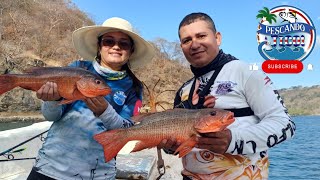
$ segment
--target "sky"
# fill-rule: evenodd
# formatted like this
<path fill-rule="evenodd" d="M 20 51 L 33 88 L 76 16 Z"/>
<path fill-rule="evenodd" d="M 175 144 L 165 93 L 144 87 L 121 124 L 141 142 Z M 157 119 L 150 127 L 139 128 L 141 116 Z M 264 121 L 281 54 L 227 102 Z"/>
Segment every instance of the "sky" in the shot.
<path fill-rule="evenodd" d="M 264 7 L 271 9 L 277 6 L 284 5 L 289 5 L 300 9 L 308 15 L 312 21 L 316 30 L 317 42 L 310 55 L 303 61 L 304 69 L 300 74 L 268 74 L 274 83 L 276 88 L 288 88 L 294 86 L 307 86 L 320 85 L 320 0 L 289 0 L 285 1 L 277 0 L 243 0 L 239 1 L 229 0 L 218 1 L 210 0 L 161 0 L 156 1 L 146 0 L 139 0 L 135 1 L 129 0 L 116 1 L 112 0 L 71 0 L 76 6 L 94 20 L 97 25 L 101 25 L 105 20 L 111 17 L 120 17 L 129 21 L 142 37 L 149 41 L 153 41 L 157 38 L 162 38 L 171 42 L 175 42 L 179 41 L 178 34 L 178 26 L 183 17 L 192 12 L 203 12 L 208 14 L 215 22 L 216 28 L 222 35 L 222 44 L 220 47 L 225 53 L 229 53 L 242 60 L 250 64 L 256 63 L 261 71 L 261 65 L 264 60 L 257 50 L 258 46 L 256 35 L 259 20 L 255 18 L 259 11 Z M 312 64 L 314 70 L 307 70 L 307 64 Z"/>

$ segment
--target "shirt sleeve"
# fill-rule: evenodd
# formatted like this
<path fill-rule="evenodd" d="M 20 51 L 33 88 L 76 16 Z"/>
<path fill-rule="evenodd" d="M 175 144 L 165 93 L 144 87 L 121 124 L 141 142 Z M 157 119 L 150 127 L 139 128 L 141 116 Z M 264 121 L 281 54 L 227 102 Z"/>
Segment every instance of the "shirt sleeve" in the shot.
<path fill-rule="evenodd" d="M 61 118 L 64 113 L 65 109 L 66 109 L 67 105 L 58 105 L 59 101 L 44 101 L 41 106 L 41 111 L 43 115 L 47 121 L 57 121 Z"/>
<path fill-rule="evenodd" d="M 280 143 L 293 137 L 295 130 L 295 125 L 288 114 L 285 106 L 278 92 L 275 90 L 269 77 L 259 71 L 255 71 L 249 76 L 247 81 L 244 84 L 244 94 L 249 105 L 258 119 L 258 124 L 253 125 L 242 128 L 231 128 L 232 138 L 231 142 L 227 151 L 227 153 L 244 155 L 266 151 L 270 148 Z M 244 119 L 249 117 L 240 117 Z"/>
<path fill-rule="evenodd" d="M 127 120 L 119 115 L 117 113 L 112 106 L 112 105 L 109 104 L 107 108 L 99 117 L 102 121 L 104 125 L 107 129 L 108 130 L 122 128 L 126 127 L 128 120 Z"/>
<path fill-rule="evenodd" d="M 67 65 L 70 67 L 78 67 L 85 68 L 83 66 L 85 65 L 83 64 L 82 64 L 80 60 L 75 60 L 77 61 L 74 61 Z"/>
<path fill-rule="evenodd" d="M 140 109 L 142 104 L 140 99 L 137 97 L 135 93 L 131 93 L 127 98 L 128 98 L 122 109 L 118 114 L 110 104 L 109 104 L 107 108 L 99 117 L 103 123 L 107 130 L 123 128 L 127 128 L 133 126 L 134 124 L 131 118 L 134 114 L 135 109 Z"/>

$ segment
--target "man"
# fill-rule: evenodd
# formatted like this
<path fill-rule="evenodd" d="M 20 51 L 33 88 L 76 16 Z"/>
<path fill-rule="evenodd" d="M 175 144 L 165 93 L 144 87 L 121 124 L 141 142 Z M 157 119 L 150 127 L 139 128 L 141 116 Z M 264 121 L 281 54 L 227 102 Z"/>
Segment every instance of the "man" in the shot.
<path fill-rule="evenodd" d="M 182 50 L 191 67 L 194 77 L 188 81 L 178 90 L 174 103 L 175 108 L 188 108 L 192 109 L 203 108 L 216 108 L 229 110 L 235 113 L 235 122 L 222 131 L 214 133 L 206 133 L 197 138 L 198 142 L 195 148 L 188 154 L 182 158 L 184 168 L 182 172 L 184 179 L 267 179 L 269 164 L 267 150 L 272 147 L 284 141 L 289 139 L 294 135 L 295 125 L 291 120 L 283 103 L 278 93 L 273 87 L 270 78 L 260 71 L 250 71 L 248 65 L 225 53 L 219 49 L 222 39 L 221 34 L 217 32 L 213 21 L 207 14 L 201 13 L 193 13 L 186 16 L 181 22 L 179 26 L 179 36 Z M 165 139 L 159 146 L 169 153 L 174 151 L 181 143 L 173 139 Z"/>

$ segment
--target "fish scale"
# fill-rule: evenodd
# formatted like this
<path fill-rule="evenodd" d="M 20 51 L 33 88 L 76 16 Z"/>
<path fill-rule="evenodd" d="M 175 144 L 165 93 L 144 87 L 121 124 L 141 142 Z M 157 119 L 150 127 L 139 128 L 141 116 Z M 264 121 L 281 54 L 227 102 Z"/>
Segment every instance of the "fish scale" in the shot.
<path fill-rule="evenodd" d="M 188 124 L 193 123 L 193 122 L 185 118 L 178 117 L 174 117 L 171 119 L 167 119 L 166 124 L 163 123 L 157 119 L 155 119 L 156 121 L 149 120 L 146 124 L 142 124 L 138 125 L 134 128 L 130 129 L 127 130 L 131 137 L 136 137 L 131 140 L 142 139 L 144 138 L 149 139 L 160 139 L 167 138 L 174 134 L 183 134 L 186 132 L 182 132 L 188 129 L 182 128 L 178 128 L 180 127 L 184 127 L 188 126 L 189 128 Z M 149 134 L 153 134 L 155 136 L 147 137 L 143 137 L 145 136 L 145 132 L 153 132 Z M 176 124 L 176 127 L 171 125 Z M 143 136 L 138 136 L 141 135 Z"/>
<path fill-rule="evenodd" d="M 195 138 L 199 133 L 220 131 L 224 129 L 234 121 L 233 113 L 229 111 L 219 109 L 209 108 L 207 109 L 178 109 L 168 110 L 161 112 L 140 115 L 132 118 L 133 120 L 140 123 L 129 128 L 125 129 L 117 129 L 108 131 L 95 135 L 94 139 L 103 146 L 104 151 L 105 161 L 107 162 L 114 158 L 117 154 L 128 141 L 137 140 L 139 141 L 131 152 L 139 151 L 148 148 L 156 147 L 163 139 L 175 138 L 181 142 L 181 144 L 176 153 L 179 153 L 179 157 L 182 157 L 188 153 L 195 146 L 196 142 Z"/>
<path fill-rule="evenodd" d="M 111 91 L 110 87 L 107 85 L 101 77 L 87 70 L 81 68 L 71 67 L 38 67 L 36 68 L 29 69 L 23 74 L 6 74 L 0 75 L 0 95 L 6 92 L 11 90 L 16 87 L 20 87 L 28 90 L 37 91 L 47 82 L 55 82 L 57 85 L 57 89 L 60 96 L 65 99 L 59 103 L 64 104 L 70 103 L 74 101 L 84 99 L 87 97 L 91 97 L 104 96 L 110 93 Z"/>

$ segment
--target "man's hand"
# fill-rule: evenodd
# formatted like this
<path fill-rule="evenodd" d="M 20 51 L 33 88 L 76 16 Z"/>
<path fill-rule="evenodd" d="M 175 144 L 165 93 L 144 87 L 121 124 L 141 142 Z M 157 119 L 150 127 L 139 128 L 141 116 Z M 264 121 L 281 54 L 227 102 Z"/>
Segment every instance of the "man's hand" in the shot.
<path fill-rule="evenodd" d="M 61 97 L 58 92 L 58 88 L 56 83 L 52 82 L 48 82 L 42 86 L 36 93 L 37 98 L 38 98 L 44 101 L 55 101 L 60 99 Z"/>
<path fill-rule="evenodd" d="M 208 133 L 203 133 L 202 132 L 201 137 L 197 137 L 197 142 L 196 147 L 202 149 L 206 149 L 211 151 L 215 153 L 222 154 L 226 152 L 230 144 L 232 137 L 231 133 L 229 129 L 226 129 L 218 132 Z"/>
<path fill-rule="evenodd" d="M 172 137 L 173 138 L 167 139 L 163 139 L 159 145 L 157 147 L 161 149 L 164 149 L 170 152 L 170 153 L 174 153 L 177 148 L 181 145 L 181 142 L 177 141 L 176 139 Z"/>
<path fill-rule="evenodd" d="M 211 95 L 207 95 L 206 97 L 205 95 L 205 98 L 203 106 L 207 108 L 213 108 L 215 106 L 215 102 L 216 98 L 215 97 Z M 193 105 L 197 105 L 197 104 L 199 100 L 199 96 L 197 92 L 199 88 L 200 83 L 198 79 L 196 79 L 195 88 L 194 93 L 193 91 L 192 102 Z"/>
<path fill-rule="evenodd" d="M 102 96 L 97 96 L 99 97 L 89 98 L 84 99 L 84 101 L 87 105 L 90 110 L 94 113 L 94 115 L 98 117 L 99 116 L 107 109 L 108 105 L 108 103 L 106 99 Z"/>

